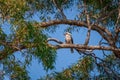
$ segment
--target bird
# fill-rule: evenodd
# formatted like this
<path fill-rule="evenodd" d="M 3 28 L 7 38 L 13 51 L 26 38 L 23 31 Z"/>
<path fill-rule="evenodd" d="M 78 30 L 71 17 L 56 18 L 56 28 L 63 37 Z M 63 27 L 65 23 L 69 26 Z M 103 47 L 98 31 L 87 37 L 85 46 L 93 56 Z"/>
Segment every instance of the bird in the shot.
<path fill-rule="evenodd" d="M 73 39 L 71 33 L 67 32 L 63 35 L 65 35 L 65 40 L 66 44 L 73 44 Z M 74 51 L 72 47 L 70 50 L 71 50 L 71 53 L 75 52 Z"/>

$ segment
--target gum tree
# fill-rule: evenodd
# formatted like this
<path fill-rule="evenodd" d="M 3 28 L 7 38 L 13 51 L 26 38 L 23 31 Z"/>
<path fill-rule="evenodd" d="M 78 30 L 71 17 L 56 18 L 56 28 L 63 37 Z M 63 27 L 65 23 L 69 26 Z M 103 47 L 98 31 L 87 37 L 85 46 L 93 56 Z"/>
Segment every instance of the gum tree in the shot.
<path fill-rule="evenodd" d="M 74 65 L 68 69 L 67 69 L 58 75 L 55 74 L 53 78 L 59 79 L 64 78 L 72 79 L 77 78 L 81 78 L 85 79 L 90 77 L 90 73 L 93 69 L 95 65 L 100 72 L 101 72 L 98 77 L 100 78 L 105 76 L 108 77 L 111 75 L 113 75 L 110 77 L 118 79 L 120 78 L 119 73 L 119 69 L 120 47 L 120 4 L 119 0 L 95 0 L 97 1 L 91 0 L 33 0 L 16 0 L 18 1 L 12 0 L 1 0 L 0 3 L 0 20 L 1 24 L 0 31 L 0 57 L 1 63 L 3 66 L 3 70 L 6 72 L 1 71 L 3 74 L 0 76 L 9 75 L 11 79 L 30 79 L 29 75 L 28 74 L 26 68 L 30 63 L 33 57 L 33 56 L 40 60 L 44 66 L 45 70 L 53 69 L 56 56 L 56 52 L 58 49 L 65 48 L 74 48 L 79 54 L 83 54 L 84 55 L 76 65 Z M 66 44 L 63 42 L 57 39 L 53 38 L 48 38 L 48 35 L 45 34 L 45 31 L 51 31 L 49 32 L 55 31 L 57 27 L 61 24 L 68 25 L 70 25 L 67 30 L 74 31 L 78 30 L 82 28 L 86 28 L 87 29 L 87 33 L 86 38 L 83 44 Z M 92 46 L 94 45 L 89 45 L 91 31 L 95 31 L 100 34 L 102 38 L 99 42 L 98 45 Z M 76 14 L 72 14 L 75 16 L 74 19 L 69 19 L 69 18 L 65 13 L 66 10 L 71 11 L 71 10 L 76 12 Z M 23 55 L 24 59 L 22 62 L 18 60 L 16 60 L 16 55 L 15 57 L 14 53 L 17 52 Z M 101 50 L 104 52 L 100 53 L 106 57 L 102 58 L 97 56 L 94 52 L 94 50 Z M 50 44 L 49 41 L 53 41 L 57 43 L 57 45 Z M 111 55 L 108 55 L 103 51 L 111 51 Z M 40 20 L 36 20 L 35 18 L 36 14 L 38 19 Z M 74 77 L 73 78 L 73 73 L 76 73 Z M 8 28 L 9 32 L 8 34 L 7 30 Z M 62 76 L 64 72 L 65 76 Z"/>

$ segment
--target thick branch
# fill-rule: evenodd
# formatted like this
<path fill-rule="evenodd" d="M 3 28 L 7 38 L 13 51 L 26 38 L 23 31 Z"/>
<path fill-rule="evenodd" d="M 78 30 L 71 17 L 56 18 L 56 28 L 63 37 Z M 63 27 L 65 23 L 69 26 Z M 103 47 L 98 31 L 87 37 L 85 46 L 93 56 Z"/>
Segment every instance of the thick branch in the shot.
<path fill-rule="evenodd" d="M 84 27 L 88 28 L 88 24 L 85 22 L 80 21 L 76 20 L 52 20 L 48 22 L 42 22 L 37 25 L 34 25 L 39 28 L 40 27 L 44 27 L 44 28 L 55 25 L 62 24 L 75 25 L 80 27 Z M 96 24 L 92 25 L 92 28 L 90 29 L 94 30 L 98 30 L 98 29 L 107 33 L 109 35 L 107 36 L 112 36 L 112 33 L 109 31 L 103 26 L 97 25 Z"/>
<path fill-rule="evenodd" d="M 39 28 L 40 27 L 44 27 L 44 28 L 55 25 L 62 24 L 75 25 L 75 26 L 84 27 L 88 28 L 88 24 L 86 22 L 75 20 L 52 20 L 48 22 L 42 22 L 37 25 L 34 25 Z M 112 36 L 112 33 L 103 26 L 102 26 L 95 24 L 91 26 L 93 27 L 90 29 L 94 30 L 98 30 L 98 29 L 107 33 L 109 35 L 107 36 Z"/>
<path fill-rule="evenodd" d="M 116 51 L 120 51 L 120 49 L 119 49 L 112 47 L 98 46 L 89 46 L 77 44 L 58 44 L 60 45 L 58 45 L 53 46 L 52 44 L 52 47 L 57 49 L 64 48 L 71 48 L 80 49 L 93 50 L 103 50 Z"/>
<path fill-rule="evenodd" d="M 39 28 L 40 27 L 44 27 L 44 28 L 55 25 L 62 24 L 75 25 L 76 26 L 88 28 L 88 24 L 85 22 L 80 21 L 76 20 L 52 20 L 48 22 L 42 22 L 36 25 L 35 26 Z M 109 44 L 110 42 L 110 45 L 113 45 L 114 37 L 113 39 L 112 33 L 103 26 L 98 25 L 96 24 L 92 24 L 94 25 L 90 25 L 92 26 L 91 30 L 95 30 L 96 32 L 97 30 L 98 34 L 99 32 L 102 37 L 101 33 L 105 35 L 104 38 L 104 39 L 108 41 Z"/>
<path fill-rule="evenodd" d="M 39 28 L 40 27 L 44 27 L 44 28 L 55 25 L 62 24 L 74 25 L 79 26 L 83 26 L 87 27 L 87 24 L 84 22 L 79 21 L 75 20 L 52 20 L 48 22 L 42 22 L 37 25 L 34 25 Z"/>

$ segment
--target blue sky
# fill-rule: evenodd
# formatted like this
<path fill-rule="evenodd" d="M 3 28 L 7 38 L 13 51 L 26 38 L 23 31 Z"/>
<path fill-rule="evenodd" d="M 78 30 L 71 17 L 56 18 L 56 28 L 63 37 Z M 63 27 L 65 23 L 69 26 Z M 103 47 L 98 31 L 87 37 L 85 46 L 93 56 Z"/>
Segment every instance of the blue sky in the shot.
<path fill-rule="evenodd" d="M 45 71 L 41 63 L 39 63 L 37 59 L 33 59 L 31 64 L 32 65 L 28 66 L 27 70 L 29 71 L 29 75 L 30 75 L 32 79 L 30 80 L 35 80 L 41 77 L 45 76 L 45 75 L 55 71 L 59 71 L 58 72 L 62 71 L 62 70 L 67 68 L 76 63 L 77 63 L 77 61 L 81 58 L 81 54 L 80 56 L 74 49 L 74 53 L 72 54 L 71 55 L 70 49 L 61 49 L 57 50 L 57 56 L 55 65 L 55 69 L 52 70 L 48 72 Z M 86 38 L 87 30 L 86 28 L 80 28 L 79 32 L 75 31 L 72 32 L 72 35 L 74 40 L 74 44 L 84 44 L 85 38 Z M 64 37 L 63 33 L 64 35 L 64 30 L 66 29 L 68 25 L 60 25 L 60 27 L 56 29 L 56 32 L 52 33 L 45 32 L 51 36 L 53 38 L 55 38 L 59 40 L 64 42 L 65 41 Z M 91 35 L 90 41 L 89 45 L 97 45 L 98 43 L 101 39 L 101 37 L 97 32 L 93 31 L 92 30 Z M 68 19 L 74 19 L 74 18 L 78 13 L 75 7 L 74 9 L 69 11 L 70 10 L 66 10 L 65 13 L 67 15 Z M 5 23 L 3 28 L 5 32 L 7 32 L 8 35 L 10 33 L 9 28 L 10 25 L 6 23 Z M 21 54 L 20 56 L 19 52 L 17 52 L 15 53 L 16 57 L 19 57 L 17 58 L 21 59 Z M 99 51 L 95 51 L 95 52 L 98 56 L 102 56 L 101 52 Z M 35 20 L 39 21 L 39 19 L 37 15 L 35 15 L 34 18 Z M 70 27 L 74 27 L 76 26 L 72 26 Z M 5 79 L 7 80 L 7 78 Z"/>
<path fill-rule="evenodd" d="M 59 72 L 67 68 L 76 63 L 78 63 L 76 62 L 80 59 L 78 58 L 81 58 L 81 54 L 80 56 L 74 49 L 74 53 L 72 54 L 71 55 L 70 49 L 61 49 L 57 50 L 57 56 L 55 65 L 55 69 L 51 71 L 48 72 L 48 73 L 44 71 L 44 69 L 42 65 L 41 66 L 41 62 L 40 65 L 37 60 L 33 60 L 32 63 L 32 65 L 27 69 L 31 72 L 29 73 L 32 77 L 32 80 L 36 80 L 37 78 L 45 76 L 45 75 L 55 71 L 58 71 Z M 85 40 L 86 36 L 86 33 L 87 29 L 83 28 L 81 28 L 79 32 L 72 32 L 72 35 L 74 40 L 74 44 L 83 44 Z M 64 31 L 66 26 L 65 25 L 61 25 L 56 31 L 56 32 L 48 34 L 53 38 L 55 38 L 60 40 L 64 42 L 65 41 L 64 38 Z M 90 45 L 97 45 L 97 44 L 101 39 L 100 35 L 96 32 L 94 31 L 92 31 L 90 41 Z M 102 54 L 99 54 L 102 52 L 96 51 L 94 52 L 96 53 L 100 56 L 101 55 L 102 57 Z"/>
<path fill-rule="evenodd" d="M 67 68 L 76 63 L 77 63 L 77 62 L 81 56 L 82 55 L 79 55 L 74 49 L 74 53 L 72 54 L 71 55 L 70 49 L 61 49 L 57 50 L 57 56 L 55 65 L 55 69 L 52 70 L 48 72 L 45 71 L 41 63 L 39 63 L 37 59 L 33 59 L 32 62 L 33 63 L 29 66 L 28 66 L 27 70 L 29 71 L 29 75 L 31 76 L 32 80 L 35 80 L 41 77 L 45 76 L 45 75 L 55 71 L 59 71 L 58 72 L 62 71 L 62 70 Z M 71 32 L 72 34 L 72 36 L 74 40 L 74 44 L 83 44 L 85 40 L 87 32 L 87 29 L 85 28 L 80 28 L 79 32 L 75 31 Z M 56 32 L 52 33 L 45 32 L 50 36 L 50 37 L 55 38 L 59 40 L 64 42 L 65 41 L 64 37 L 63 33 L 64 35 L 64 30 L 66 29 L 68 25 L 60 25 L 60 27 L 56 29 Z M 89 45 L 97 45 L 98 43 L 101 39 L 101 37 L 97 32 L 93 31 L 92 30 L 91 35 L 90 41 Z M 6 23 L 5 23 L 3 28 L 5 32 L 7 32 L 8 35 L 10 33 L 9 28 L 10 25 Z M 15 53 L 16 57 L 19 57 L 17 58 L 21 59 L 21 54 L 20 56 L 19 52 L 17 52 Z M 99 51 L 95 51 L 96 54 L 100 56 L 102 56 L 101 52 Z M 70 26 L 73 27 L 75 26 Z M 5 79 L 7 80 L 7 78 Z"/>

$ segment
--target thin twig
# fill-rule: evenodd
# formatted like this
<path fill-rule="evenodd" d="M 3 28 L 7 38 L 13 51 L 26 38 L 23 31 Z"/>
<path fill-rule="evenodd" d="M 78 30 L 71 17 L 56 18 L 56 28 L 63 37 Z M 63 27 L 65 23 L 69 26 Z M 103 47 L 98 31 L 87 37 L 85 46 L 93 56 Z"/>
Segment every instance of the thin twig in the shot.
<path fill-rule="evenodd" d="M 66 17 L 64 13 L 63 14 L 63 9 L 59 6 L 58 5 L 57 1 L 55 0 L 53 0 L 53 2 L 56 7 L 62 16 L 64 20 L 65 18 L 66 20 Z"/>

